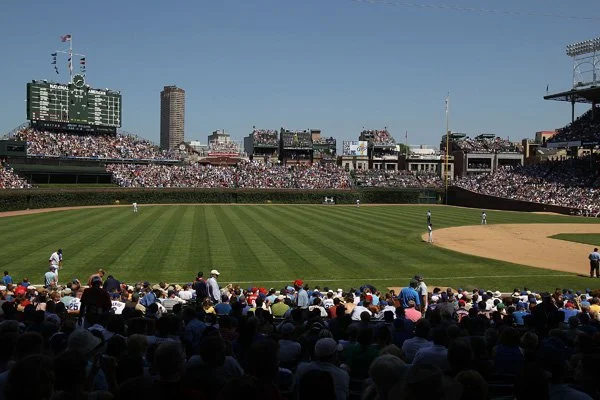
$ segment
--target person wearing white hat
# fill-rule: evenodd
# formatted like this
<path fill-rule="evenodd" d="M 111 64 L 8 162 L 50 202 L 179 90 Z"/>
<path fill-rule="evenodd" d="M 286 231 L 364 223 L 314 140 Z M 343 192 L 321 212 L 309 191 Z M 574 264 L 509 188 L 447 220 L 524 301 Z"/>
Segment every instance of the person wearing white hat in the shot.
<path fill-rule="evenodd" d="M 208 290 L 211 300 L 215 305 L 221 301 L 221 295 L 217 279 L 220 274 L 218 270 L 214 269 L 210 271 L 211 277 L 207 281 Z"/>

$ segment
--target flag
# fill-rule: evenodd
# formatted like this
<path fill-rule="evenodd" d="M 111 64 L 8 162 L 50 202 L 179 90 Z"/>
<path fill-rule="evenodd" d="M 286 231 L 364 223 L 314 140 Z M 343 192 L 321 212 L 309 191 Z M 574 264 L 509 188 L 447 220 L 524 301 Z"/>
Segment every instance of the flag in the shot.
<path fill-rule="evenodd" d="M 56 65 L 57 61 L 56 63 L 56 60 L 53 60 L 51 63 L 51 64 Z"/>
<path fill-rule="evenodd" d="M 72 41 L 71 40 L 71 34 L 68 34 L 60 36 L 62 42 Z"/>
<path fill-rule="evenodd" d="M 546 92 L 548 93 L 549 89 L 549 83 L 546 88 Z"/>
<path fill-rule="evenodd" d="M 445 109 L 446 115 L 448 114 L 449 110 L 449 94 L 448 94 L 445 100 Z"/>
<path fill-rule="evenodd" d="M 85 65 L 86 64 L 86 60 L 85 57 L 81 57 L 83 58 L 80 58 L 80 63 L 81 65 Z"/>
<path fill-rule="evenodd" d="M 53 57 L 56 57 L 57 55 L 57 53 L 51 53 L 52 58 Z"/>

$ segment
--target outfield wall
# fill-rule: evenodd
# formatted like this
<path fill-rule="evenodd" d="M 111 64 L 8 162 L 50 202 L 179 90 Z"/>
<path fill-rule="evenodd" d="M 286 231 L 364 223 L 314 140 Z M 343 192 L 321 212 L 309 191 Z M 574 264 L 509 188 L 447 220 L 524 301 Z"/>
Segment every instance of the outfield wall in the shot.
<path fill-rule="evenodd" d="M 141 204 L 204 203 L 277 204 L 321 204 L 325 196 L 334 197 L 336 204 L 354 204 L 358 198 L 362 204 L 434 204 L 441 201 L 442 193 L 435 190 L 407 189 L 379 189 L 375 188 L 344 190 L 306 190 L 292 189 L 288 190 L 226 189 L 181 189 L 171 188 L 149 189 L 105 188 L 82 188 L 80 189 L 50 189 L 0 190 L 0 211 L 79 206 L 129 204 L 136 202 Z"/>
<path fill-rule="evenodd" d="M 537 212 L 551 212 L 570 215 L 572 210 L 567 207 L 556 206 L 498 197 L 486 195 L 470 191 L 459 187 L 453 186 L 448 188 L 448 204 L 458 206 L 485 209 L 490 209 L 514 211 Z"/>

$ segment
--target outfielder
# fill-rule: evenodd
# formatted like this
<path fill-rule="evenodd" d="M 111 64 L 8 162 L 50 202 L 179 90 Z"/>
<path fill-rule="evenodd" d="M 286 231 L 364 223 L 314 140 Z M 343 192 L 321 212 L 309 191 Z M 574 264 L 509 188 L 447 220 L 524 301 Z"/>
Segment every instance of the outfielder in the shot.
<path fill-rule="evenodd" d="M 481 223 L 482 225 L 486 225 L 487 223 L 487 216 L 485 211 L 482 211 L 481 218 Z"/>
<path fill-rule="evenodd" d="M 136 213 L 138 212 L 138 207 L 137 202 L 133 202 L 132 204 L 133 208 L 133 212 Z"/>

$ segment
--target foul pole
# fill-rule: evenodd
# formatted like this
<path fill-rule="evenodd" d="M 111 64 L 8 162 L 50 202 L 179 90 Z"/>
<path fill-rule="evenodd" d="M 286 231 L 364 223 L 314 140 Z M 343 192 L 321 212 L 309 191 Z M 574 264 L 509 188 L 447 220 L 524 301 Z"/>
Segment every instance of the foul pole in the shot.
<path fill-rule="evenodd" d="M 447 205 L 448 185 L 448 174 L 449 142 L 449 94 L 448 92 L 445 102 L 446 129 L 446 148 L 444 168 L 445 193 L 445 202 Z"/>

